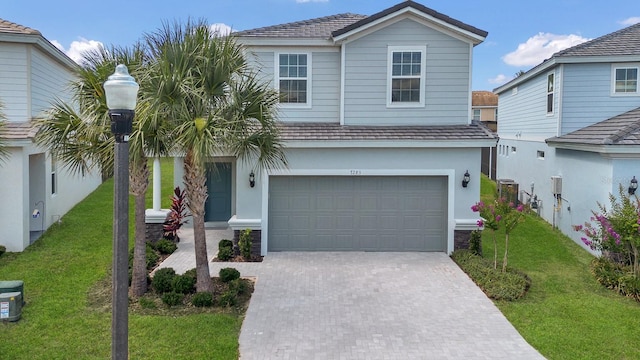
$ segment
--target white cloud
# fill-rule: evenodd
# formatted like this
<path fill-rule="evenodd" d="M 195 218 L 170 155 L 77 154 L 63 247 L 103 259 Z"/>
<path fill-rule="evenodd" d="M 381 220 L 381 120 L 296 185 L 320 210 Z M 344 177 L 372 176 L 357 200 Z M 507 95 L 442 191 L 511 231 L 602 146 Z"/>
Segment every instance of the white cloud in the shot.
<path fill-rule="evenodd" d="M 329 0 L 296 0 L 296 3 L 301 3 L 318 2 L 329 2 Z"/>
<path fill-rule="evenodd" d="M 226 36 L 227 35 L 233 31 L 232 27 L 229 26 L 223 23 L 215 23 L 210 25 L 210 29 L 214 34 L 222 36 Z"/>
<path fill-rule="evenodd" d="M 502 58 L 505 63 L 512 66 L 530 66 L 537 65 L 557 52 L 584 42 L 590 40 L 574 34 L 566 35 L 557 35 L 549 33 L 542 33 L 542 32 L 530 38 L 524 43 L 519 44 L 516 50 L 507 54 Z"/>
<path fill-rule="evenodd" d="M 640 17 L 632 17 L 628 18 L 619 22 L 621 24 L 626 26 L 630 26 L 640 22 Z"/>
<path fill-rule="evenodd" d="M 91 50 L 103 48 L 103 43 L 99 41 L 93 40 L 88 40 L 84 38 L 80 38 L 80 39 L 71 43 L 68 50 L 63 47 L 58 41 L 52 39 L 51 43 L 63 52 L 78 64 L 82 64 L 83 60 L 83 54 Z"/>
<path fill-rule="evenodd" d="M 495 77 L 488 80 L 488 82 L 492 84 L 501 85 L 513 79 L 503 74 L 500 74 Z"/>

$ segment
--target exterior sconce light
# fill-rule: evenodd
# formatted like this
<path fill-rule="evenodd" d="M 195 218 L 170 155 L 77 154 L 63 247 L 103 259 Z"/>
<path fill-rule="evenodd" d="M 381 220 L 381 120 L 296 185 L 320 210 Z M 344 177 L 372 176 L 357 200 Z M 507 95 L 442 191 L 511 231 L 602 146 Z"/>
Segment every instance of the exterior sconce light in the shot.
<path fill-rule="evenodd" d="M 638 180 L 637 180 L 634 175 L 632 179 L 630 182 L 630 184 L 628 190 L 629 195 L 634 195 L 638 187 Z"/>
<path fill-rule="evenodd" d="M 251 188 L 255 187 L 255 175 L 253 171 L 249 174 L 249 184 Z"/>
<path fill-rule="evenodd" d="M 467 187 L 469 182 L 470 182 L 470 175 L 468 171 L 468 170 L 464 173 L 462 181 L 462 187 L 466 188 Z"/>

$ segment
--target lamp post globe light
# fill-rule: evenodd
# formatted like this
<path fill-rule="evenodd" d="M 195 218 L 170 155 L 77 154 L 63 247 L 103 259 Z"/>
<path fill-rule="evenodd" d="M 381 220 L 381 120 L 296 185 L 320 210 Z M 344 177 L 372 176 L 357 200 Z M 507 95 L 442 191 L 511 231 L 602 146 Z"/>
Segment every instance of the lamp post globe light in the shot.
<path fill-rule="evenodd" d="M 120 64 L 104 84 L 104 88 L 111 121 L 111 132 L 115 135 L 114 156 L 114 203 L 112 293 L 112 342 L 111 347 L 112 359 L 128 359 L 128 236 L 129 210 L 128 199 L 129 177 L 129 145 L 128 140 L 131 133 L 133 120 L 135 113 L 136 99 L 139 86 L 129 74 L 125 65 Z"/>

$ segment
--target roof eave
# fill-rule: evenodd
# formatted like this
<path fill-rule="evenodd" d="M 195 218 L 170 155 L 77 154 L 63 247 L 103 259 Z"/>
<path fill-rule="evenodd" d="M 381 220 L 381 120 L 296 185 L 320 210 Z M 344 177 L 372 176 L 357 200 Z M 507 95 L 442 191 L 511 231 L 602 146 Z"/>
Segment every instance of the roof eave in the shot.
<path fill-rule="evenodd" d="M 248 36 L 240 37 L 240 35 L 237 39 L 239 43 L 245 46 L 294 46 L 317 47 L 333 47 L 335 46 L 334 42 L 329 39 L 315 38 L 298 38 L 278 37 Z"/>
<path fill-rule="evenodd" d="M 71 70 L 75 70 L 78 66 L 76 63 L 41 35 L 37 34 L 24 34 L 4 33 L 0 33 L 0 42 L 8 42 L 15 43 L 32 44 L 38 47 L 53 57 L 59 62 Z"/>
<path fill-rule="evenodd" d="M 285 140 L 284 143 L 285 148 L 466 148 L 491 147 L 496 146 L 498 139 L 473 139 L 469 140 Z"/>
<path fill-rule="evenodd" d="M 577 143 L 573 143 L 561 141 L 551 141 L 547 140 L 547 144 L 549 147 L 561 149 L 592 152 L 603 154 L 633 154 L 640 155 L 640 145 L 611 145 L 597 144 Z"/>

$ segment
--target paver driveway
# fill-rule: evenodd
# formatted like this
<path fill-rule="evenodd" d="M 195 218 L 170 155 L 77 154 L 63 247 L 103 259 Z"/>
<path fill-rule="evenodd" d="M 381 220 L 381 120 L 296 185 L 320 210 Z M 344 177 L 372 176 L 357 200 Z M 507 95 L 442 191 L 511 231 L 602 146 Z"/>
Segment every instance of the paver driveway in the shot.
<path fill-rule="evenodd" d="M 457 266 L 445 253 L 414 253 L 306 252 L 269 253 L 256 270 L 258 277 L 255 290 L 240 335 L 240 355 L 242 360 L 267 359 L 538 359 L 544 358 L 524 340 L 493 304 Z"/>

